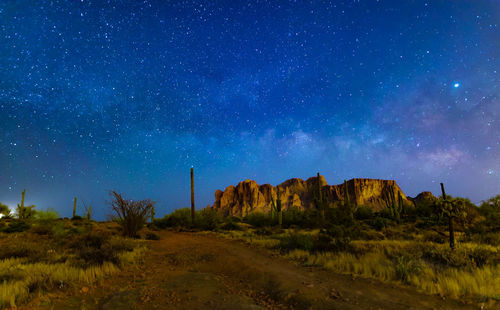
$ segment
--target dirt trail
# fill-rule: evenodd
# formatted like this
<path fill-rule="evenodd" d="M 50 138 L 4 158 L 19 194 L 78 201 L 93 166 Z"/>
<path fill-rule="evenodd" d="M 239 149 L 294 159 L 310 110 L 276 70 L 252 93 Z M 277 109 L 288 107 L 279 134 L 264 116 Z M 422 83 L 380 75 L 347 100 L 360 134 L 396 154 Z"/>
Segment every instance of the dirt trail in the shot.
<path fill-rule="evenodd" d="M 275 256 L 263 249 L 250 247 L 238 241 L 227 240 L 208 235 L 165 231 L 160 233 L 161 241 L 151 241 L 151 248 L 145 260 L 145 264 L 138 269 L 125 271 L 102 282 L 98 287 L 80 290 L 79 294 L 53 295 L 47 308 L 56 309 L 291 309 L 382 309 L 477 309 L 477 306 L 465 305 L 453 300 L 443 300 L 436 296 L 431 296 L 419 293 L 411 289 L 359 278 L 355 279 L 349 276 L 339 275 L 316 268 L 301 267 L 283 258 Z"/>

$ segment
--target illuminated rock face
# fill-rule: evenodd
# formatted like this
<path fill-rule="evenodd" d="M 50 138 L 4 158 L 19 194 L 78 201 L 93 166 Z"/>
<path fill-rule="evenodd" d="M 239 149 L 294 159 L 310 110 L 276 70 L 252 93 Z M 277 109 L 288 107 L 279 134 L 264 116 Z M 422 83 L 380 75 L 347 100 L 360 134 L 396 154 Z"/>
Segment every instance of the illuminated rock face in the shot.
<path fill-rule="evenodd" d="M 297 178 L 290 179 L 282 183 L 275 187 L 269 184 L 260 185 L 252 180 L 246 180 L 239 183 L 236 187 L 231 185 L 223 191 L 217 190 L 215 194 L 215 201 L 213 208 L 227 215 L 244 216 L 253 212 L 268 212 L 271 210 L 272 200 L 277 198 L 278 186 L 280 190 L 280 197 L 284 210 L 292 207 L 296 207 L 302 210 L 314 208 L 314 199 L 317 195 L 318 187 L 318 177 L 311 177 L 305 181 Z M 387 206 L 389 198 L 393 190 L 396 198 L 400 193 L 405 204 L 411 204 L 394 180 L 364 179 L 352 179 L 346 182 L 349 197 L 350 201 L 359 206 L 363 205 L 373 208 L 374 211 L 379 211 Z M 344 184 L 336 185 L 328 185 L 324 177 L 320 175 L 321 190 L 323 195 L 331 205 L 339 205 L 343 203 L 344 199 L 344 192 L 346 187 Z"/>

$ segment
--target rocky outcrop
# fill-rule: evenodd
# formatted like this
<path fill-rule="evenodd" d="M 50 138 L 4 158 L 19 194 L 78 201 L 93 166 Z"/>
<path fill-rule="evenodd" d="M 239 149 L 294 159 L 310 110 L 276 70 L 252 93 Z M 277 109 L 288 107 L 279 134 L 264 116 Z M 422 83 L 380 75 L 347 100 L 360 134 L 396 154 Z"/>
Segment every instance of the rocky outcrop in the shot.
<path fill-rule="evenodd" d="M 273 199 L 277 198 L 278 186 L 280 190 L 280 198 L 284 209 L 295 207 L 302 210 L 314 208 L 314 199 L 317 195 L 318 187 L 318 177 L 311 177 L 305 181 L 298 178 L 292 178 L 276 186 L 276 187 L 269 184 L 260 185 L 252 180 L 246 180 L 241 182 L 237 185 L 227 187 L 224 191 L 218 190 L 215 193 L 215 202 L 212 207 L 216 210 L 227 215 L 244 216 L 252 212 L 266 212 L 270 211 Z M 344 200 L 344 193 L 347 189 L 349 200 L 359 206 L 367 206 L 372 208 L 377 212 L 388 206 L 392 190 L 397 198 L 400 193 L 405 203 L 411 204 L 394 180 L 367 179 L 351 179 L 344 184 L 336 185 L 328 185 L 324 177 L 320 175 L 319 180 L 322 194 L 331 205 L 341 205 Z"/>
<path fill-rule="evenodd" d="M 415 204 L 418 204 L 422 202 L 433 202 L 437 200 L 438 198 L 434 196 L 431 192 L 427 191 L 424 191 L 413 198 L 411 197 L 406 197 Z"/>

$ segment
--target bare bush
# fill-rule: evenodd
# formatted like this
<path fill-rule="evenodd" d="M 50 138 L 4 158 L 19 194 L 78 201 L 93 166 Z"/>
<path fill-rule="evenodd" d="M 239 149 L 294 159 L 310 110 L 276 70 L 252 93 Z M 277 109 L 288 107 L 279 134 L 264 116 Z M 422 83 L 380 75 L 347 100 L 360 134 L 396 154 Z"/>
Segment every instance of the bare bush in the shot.
<path fill-rule="evenodd" d="M 143 227 L 147 220 L 149 218 L 154 207 L 154 203 L 149 199 L 137 201 L 132 200 L 128 200 L 122 197 L 122 195 L 112 190 L 110 193 L 113 199 L 110 204 L 112 209 L 116 215 L 120 224 L 122 225 L 124 236 L 131 237 L 136 237 L 138 231 Z"/>

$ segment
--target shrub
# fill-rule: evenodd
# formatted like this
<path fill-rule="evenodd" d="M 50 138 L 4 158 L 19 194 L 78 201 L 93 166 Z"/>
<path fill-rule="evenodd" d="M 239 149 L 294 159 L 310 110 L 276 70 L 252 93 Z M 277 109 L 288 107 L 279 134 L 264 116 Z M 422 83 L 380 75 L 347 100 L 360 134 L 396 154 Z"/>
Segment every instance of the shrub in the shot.
<path fill-rule="evenodd" d="M 369 222 L 369 225 L 378 231 L 380 231 L 383 229 L 388 227 L 390 222 L 387 218 L 381 217 L 376 217 L 375 219 Z"/>
<path fill-rule="evenodd" d="M 419 262 L 411 257 L 405 256 L 398 256 L 394 262 L 395 270 L 397 279 L 404 283 L 408 283 L 411 276 L 416 274 L 421 271 L 421 267 Z"/>
<path fill-rule="evenodd" d="M 35 234 L 42 235 L 53 236 L 54 234 L 54 232 L 52 226 L 48 224 L 44 223 L 42 224 L 38 224 L 31 227 L 30 231 Z"/>
<path fill-rule="evenodd" d="M 74 221 L 79 221 L 84 219 L 80 216 L 76 215 L 72 217 L 71 220 Z"/>
<path fill-rule="evenodd" d="M 374 215 L 373 212 L 372 208 L 364 206 L 359 206 L 354 215 L 357 220 L 365 220 L 372 219 Z"/>
<path fill-rule="evenodd" d="M 190 208 L 185 208 L 177 209 L 173 211 L 170 215 L 166 215 L 160 222 L 159 224 L 162 225 L 161 221 L 163 221 L 163 225 L 165 225 L 165 227 L 191 227 L 191 212 Z M 155 223 L 157 223 L 156 220 Z"/>
<path fill-rule="evenodd" d="M 231 220 L 227 220 L 229 221 L 225 221 L 221 226 L 220 229 L 225 230 L 240 230 L 242 229 L 240 225 L 238 225 L 238 223 Z"/>
<path fill-rule="evenodd" d="M 271 225 L 273 225 L 275 221 L 273 220 L 269 214 L 267 214 L 259 212 L 254 212 L 249 214 L 243 218 L 243 222 L 247 223 L 255 227 L 273 226 Z"/>
<path fill-rule="evenodd" d="M 280 239 L 279 247 L 284 250 L 288 250 L 288 251 L 297 249 L 304 250 L 308 251 L 313 249 L 314 245 L 314 240 L 310 235 L 293 232 L 286 235 Z"/>
<path fill-rule="evenodd" d="M 305 222 L 305 213 L 297 208 L 298 207 L 292 207 L 285 210 L 284 210 L 282 215 L 283 221 L 283 228 L 287 228 L 291 226 L 300 226 L 300 227 L 304 226 Z"/>
<path fill-rule="evenodd" d="M 357 231 L 352 227 L 347 227 L 339 225 L 332 225 L 326 229 L 322 229 L 318 235 L 315 241 L 314 250 L 318 252 L 322 252 L 331 251 L 335 252 L 348 250 L 352 239 L 359 235 L 359 231 Z"/>
<path fill-rule="evenodd" d="M 116 213 L 123 230 L 123 235 L 129 237 L 136 237 L 139 230 L 143 227 L 150 215 L 155 203 L 148 199 L 139 201 L 127 200 L 122 197 L 122 195 L 112 190 L 110 194 L 113 198 L 111 205 L 112 210 Z"/>
<path fill-rule="evenodd" d="M 52 208 L 49 208 L 46 210 L 35 211 L 34 215 L 34 219 L 38 220 L 45 221 L 55 220 L 59 218 L 59 215 L 57 211 Z"/>
<path fill-rule="evenodd" d="M 10 222 L 8 226 L 2 230 L 6 233 L 17 233 L 25 231 L 29 229 L 30 229 L 31 225 L 29 223 L 22 220 L 15 220 L 17 221 Z"/>
<path fill-rule="evenodd" d="M 204 230 L 213 230 L 217 228 L 222 222 L 223 220 L 221 215 L 215 210 L 211 208 L 206 208 L 196 212 L 195 220 L 195 224 L 197 228 Z"/>
<path fill-rule="evenodd" d="M 20 241 L 13 243 L 9 243 L 1 247 L 0 252 L 0 260 L 11 258 L 27 258 L 33 262 L 39 261 L 43 259 L 45 255 L 45 246 L 32 242 Z"/>

